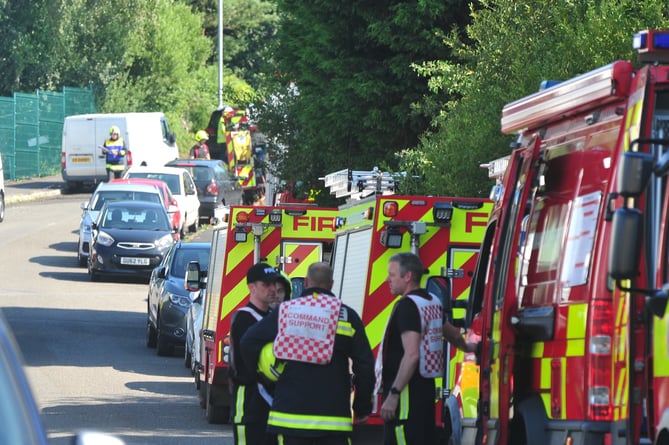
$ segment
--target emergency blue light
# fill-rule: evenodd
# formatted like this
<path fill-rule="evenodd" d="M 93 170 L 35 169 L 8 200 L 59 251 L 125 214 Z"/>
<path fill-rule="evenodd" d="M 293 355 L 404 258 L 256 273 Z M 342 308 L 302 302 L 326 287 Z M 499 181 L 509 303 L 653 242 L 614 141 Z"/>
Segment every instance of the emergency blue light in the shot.
<path fill-rule="evenodd" d="M 639 61 L 645 63 L 669 63 L 669 31 L 646 30 L 638 33 L 633 36 L 633 49 L 637 51 L 638 55 Z"/>

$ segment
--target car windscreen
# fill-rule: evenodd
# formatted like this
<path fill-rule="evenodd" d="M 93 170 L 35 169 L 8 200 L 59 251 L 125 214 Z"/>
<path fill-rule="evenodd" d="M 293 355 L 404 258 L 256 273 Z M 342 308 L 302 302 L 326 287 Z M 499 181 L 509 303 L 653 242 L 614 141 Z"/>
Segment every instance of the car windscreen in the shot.
<path fill-rule="evenodd" d="M 180 180 L 179 175 L 175 174 L 167 174 L 159 173 L 128 171 L 128 178 L 138 178 L 155 179 L 164 181 L 168 186 L 173 195 L 180 195 L 181 191 L 179 182 Z"/>
<path fill-rule="evenodd" d="M 176 251 L 172 262 L 170 274 L 179 278 L 185 277 L 185 270 L 188 263 L 192 261 L 196 261 L 199 263 L 201 270 L 207 270 L 209 261 L 210 251 L 209 249 L 204 248 L 200 250 L 192 249 L 180 249 Z"/>
<path fill-rule="evenodd" d="M 166 231 L 170 231 L 170 225 L 166 213 L 163 209 L 145 208 L 135 207 L 131 208 L 121 207 L 108 208 L 103 216 L 100 227 L 103 229 L 143 230 Z"/>
<path fill-rule="evenodd" d="M 110 201 L 118 201 L 122 200 L 127 201 L 146 201 L 150 202 L 161 203 L 160 195 L 157 192 L 155 193 L 134 191 L 129 190 L 127 191 L 108 190 L 110 191 L 99 191 L 93 198 L 92 206 L 90 206 L 92 210 L 101 210 L 105 202 Z"/>

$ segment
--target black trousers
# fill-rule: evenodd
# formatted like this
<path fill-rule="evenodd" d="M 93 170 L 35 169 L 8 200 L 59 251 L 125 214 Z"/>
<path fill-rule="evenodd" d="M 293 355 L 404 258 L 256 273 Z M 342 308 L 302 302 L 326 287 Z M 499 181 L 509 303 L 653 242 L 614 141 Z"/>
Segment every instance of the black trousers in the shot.
<path fill-rule="evenodd" d="M 349 436 L 339 435 L 330 435 L 318 437 L 307 437 L 285 436 L 279 433 L 278 438 L 278 445 L 351 445 L 351 440 Z"/>

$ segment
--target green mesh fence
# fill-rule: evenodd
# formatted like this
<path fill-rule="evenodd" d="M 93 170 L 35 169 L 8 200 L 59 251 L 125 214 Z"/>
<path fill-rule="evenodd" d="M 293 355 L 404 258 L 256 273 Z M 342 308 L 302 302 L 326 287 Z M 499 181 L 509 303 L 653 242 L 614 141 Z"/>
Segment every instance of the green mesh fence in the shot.
<path fill-rule="evenodd" d="M 35 94 L 15 93 L 13 98 L 0 98 L 0 152 L 3 162 L 5 179 L 9 180 L 52 175 L 60 173 L 62 133 L 64 118 L 70 115 L 96 112 L 92 89 L 65 87 L 62 93 L 38 90 Z"/>

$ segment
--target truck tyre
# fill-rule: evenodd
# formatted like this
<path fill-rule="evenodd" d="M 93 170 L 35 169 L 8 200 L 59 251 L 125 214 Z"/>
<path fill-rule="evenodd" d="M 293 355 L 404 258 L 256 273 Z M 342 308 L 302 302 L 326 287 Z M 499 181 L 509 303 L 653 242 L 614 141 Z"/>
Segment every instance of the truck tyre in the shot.
<path fill-rule="evenodd" d="M 148 314 L 147 316 L 146 339 L 146 346 L 149 348 L 155 348 L 157 343 L 157 334 L 155 329 L 152 325 L 149 319 Z"/>
<path fill-rule="evenodd" d="M 158 320 L 157 324 L 158 326 L 156 330 L 157 336 L 156 334 L 157 342 L 157 356 L 170 356 L 174 355 L 174 346 L 164 334 L 161 334 L 160 314 L 158 314 Z"/>
<path fill-rule="evenodd" d="M 218 424 L 229 423 L 230 410 L 230 406 L 221 406 L 216 404 L 218 399 L 216 396 L 217 390 L 215 386 L 207 384 L 206 405 L 206 416 L 209 424 Z"/>

